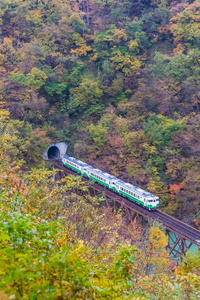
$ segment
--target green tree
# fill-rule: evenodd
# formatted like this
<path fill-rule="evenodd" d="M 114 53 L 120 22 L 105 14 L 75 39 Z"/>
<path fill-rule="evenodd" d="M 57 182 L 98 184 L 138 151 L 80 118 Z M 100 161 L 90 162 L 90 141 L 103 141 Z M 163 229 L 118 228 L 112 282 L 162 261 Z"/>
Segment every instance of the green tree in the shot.
<path fill-rule="evenodd" d="M 79 106 L 81 109 L 89 107 L 89 105 L 94 104 L 95 104 L 101 101 L 101 98 L 103 94 L 103 91 L 101 87 L 101 82 L 97 79 L 96 79 L 91 76 L 85 75 L 86 76 L 82 77 L 81 81 L 78 87 L 72 88 L 70 89 L 70 93 L 74 103 L 78 110 Z"/>

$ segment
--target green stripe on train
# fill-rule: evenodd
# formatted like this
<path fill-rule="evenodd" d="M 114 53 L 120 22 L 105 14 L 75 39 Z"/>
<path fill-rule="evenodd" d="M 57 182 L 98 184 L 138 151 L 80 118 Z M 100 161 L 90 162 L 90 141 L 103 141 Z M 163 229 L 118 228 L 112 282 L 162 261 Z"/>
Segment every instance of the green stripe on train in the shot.
<path fill-rule="evenodd" d="M 126 196 L 130 199 L 143 205 L 144 207 L 144 203 L 136 198 L 133 197 L 128 194 L 125 193 L 121 191 L 119 191 L 119 193 Z"/>
<path fill-rule="evenodd" d="M 101 180 L 94 178 L 96 177 L 89 176 L 89 178 L 93 179 L 98 182 L 102 184 L 107 187 L 109 187 L 109 185 L 104 182 L 101 181 Z"/>
<path fill-rule="evenodd" d="M 80 173 L 82 172 L 78 169 L 72 166 L 67 164 L 68 163 L 64 163 L 64 165 Z"/>

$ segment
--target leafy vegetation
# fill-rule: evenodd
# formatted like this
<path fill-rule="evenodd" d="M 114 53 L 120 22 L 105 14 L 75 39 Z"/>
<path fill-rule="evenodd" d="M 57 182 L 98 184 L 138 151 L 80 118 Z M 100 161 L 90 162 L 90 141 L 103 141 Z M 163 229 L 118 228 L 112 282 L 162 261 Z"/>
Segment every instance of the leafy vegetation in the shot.
<path fill-rule="evenodd" d="M 76 188 L 85 190 L 78 178 L 69 178 L 59 187 L 50 180 L 52 174 L 42 160 L 42 153 L 50 142 L 64 141 L 70 143 L 69 153 L 126 181 L 146 189 L 159 196 L 162 210 L 200 229 L 199 185 L 200 121 L 199 109 L 200 101 L 199 86 L 200 82 L 199 19 L 200 1 L 141 0 L 137 1 L 127 0 L 120 1 L 112 0 L 42 0 L 0 0 L 0 186 L 1 204 L 0 219 L 0 275 L 1 279 L 0 297 L 7 297 L 5 293 L 20 299 L 62 299 L 66 298 L 117 299 L 155 299 L 153 293 L 160 299 L 198 299 L 199 295 L 199 270 L 194 264 L 196 258 L 188 257 L 186 265 L 182 264 L 171 278 L 171 272 L 163 272 L 162 267 L 166 263 L 164 251 L 165 239 L 161 232 L 157 232 L 162 247 L 155 241 L 150 242 L 148 250 L 142 252 L 142 247 L 132 246 L 116 234 L 123 222 L 120 215 L 112 216 L 100 206 L 99 201 L 88 196 L 76 196 Z M 148 273 L 153 264 L 156 271 L 152 274 Z"/>
<path fill-rule="evenodd" d="M 7 147 L 1 150 L 0 173 L 0 299 L 153 299 L 164 299 L 168 296 L 172 299 L 185 299 L 185 295 L 198 299 L 200 290 L 199 281 L 199 253 L 194 256 L 189 254 L 178 267 L 172 266 L 166 249 L 167 238 L 159 227 L 151 227 L 147 241 L 141 239 L 141 229 L 132 223 L 127 227 L 124 223 L 122 212 L 113 212 L 101 205 L 104 199 L 90 196 L 89 189 L 78 176 L 68 176 L 63 178 L 61 182 L 55 182 L 53 178 L 53 172 L 46 169 L 33 169 L 25 172 L 20 168 L 21 160 L 9 160 L 13 153 L 7 153 Z M 3 144 L 15 148 L 15 131 L 10 133 L 10 140 Z M 8 119 L 8 114 L 4 113 L 5 119 L 1 122 L 7 127 L 14 122 Z M 7 165 L 2 158 L 7 154 Z M 2 138 L 6 137 L 7 132 L 2 133 Z"/>

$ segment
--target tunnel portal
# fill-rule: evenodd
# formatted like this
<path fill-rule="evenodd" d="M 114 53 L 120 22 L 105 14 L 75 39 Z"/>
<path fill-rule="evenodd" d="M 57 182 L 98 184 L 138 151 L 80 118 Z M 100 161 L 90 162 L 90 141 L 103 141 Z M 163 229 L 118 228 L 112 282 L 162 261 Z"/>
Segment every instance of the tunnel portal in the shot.
<path fill-rule="evenodd" d="M 48 159 L 59 159 L 60 157 L 60 151 L 58 147 L 56 146 L 52 146 L 48 149 L 47 153 Z"/>
<path fill-rule="evenodd" d="M 45 160 L 58 160 L 63 158 L 63 157 L 66 153 L 68 146 L 68 144 L 64 142 L 59 142 L 55 143 L 51 143 L 48 148 L 47 148 L 43 154 L 44 161 Z"/>

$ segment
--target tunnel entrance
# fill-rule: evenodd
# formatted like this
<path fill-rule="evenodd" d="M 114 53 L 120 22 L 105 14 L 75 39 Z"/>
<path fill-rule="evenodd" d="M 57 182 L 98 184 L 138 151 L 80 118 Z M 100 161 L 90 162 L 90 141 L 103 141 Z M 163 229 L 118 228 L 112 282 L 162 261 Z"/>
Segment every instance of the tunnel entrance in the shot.
<path fill-rule="evenodd" d="M 55 160 L 62 159 L 63 157 L 66 153 L 68 146 L 68 144 L 64 142 L 58 142 L 56 143 L 51 143 L 48 148 L 44 151 L 43 156 L 44 160 L 51 160 L 51 159 Z"/>
<path fill-rule="evenodd" d="M 60 157 L 60 151 L 58 147 L 57 146 L 53 146 L 49 148 L 47 152 L 48 159 L 59 159 Z"/>

